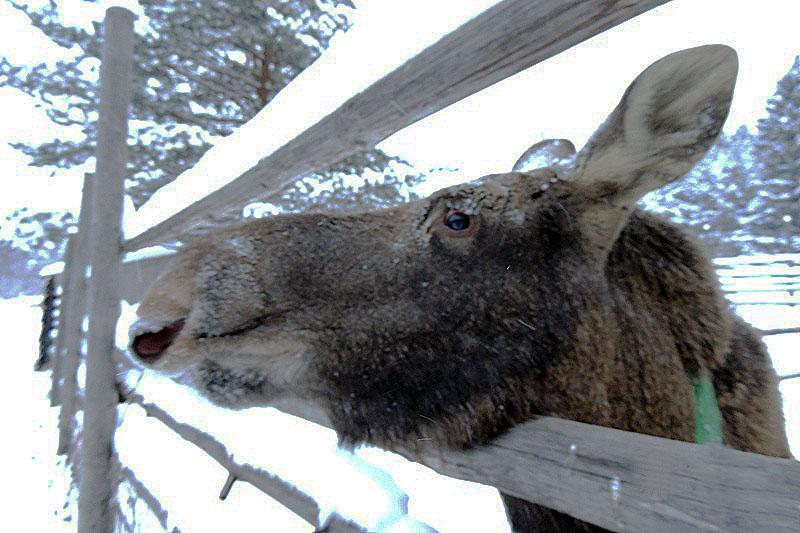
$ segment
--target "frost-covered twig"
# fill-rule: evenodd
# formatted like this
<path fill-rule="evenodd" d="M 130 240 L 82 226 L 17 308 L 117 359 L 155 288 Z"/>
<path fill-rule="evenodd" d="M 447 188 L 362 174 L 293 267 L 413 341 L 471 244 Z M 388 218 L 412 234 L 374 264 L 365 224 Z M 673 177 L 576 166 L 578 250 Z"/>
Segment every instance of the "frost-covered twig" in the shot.
<path fill-rule="evenodd" d="M 147 415 L 158 420 L 182 438 L 198 447 L 218 463 L 237 479 L 249 483 L 289 509 L 301 518 L 321 531 L 334 532 L 359 532 L 363 529 L 335 516 L 325 524 L 319 524 L 320 509 L 314 500 L 282 480 L 251 465 L 242 465 L 235 462 L 224 445 L 206 433 L 190 425 L 179 422 L 157 405 L 146 402 L 142 396 L 132 391 L 120 390 L 120 394 L 128 403 L 140 406 Z"/>
<path fill-rule="evenodd" d="M 166 530 L 168 526 L 168 513 L 161 505 L 158 499 L 150 491 L 135 475 L 129 468 L 120 465 L 120 481 L 124 481 L 128 483 L 142 501 L 148 506 L 163 528 Z"/>

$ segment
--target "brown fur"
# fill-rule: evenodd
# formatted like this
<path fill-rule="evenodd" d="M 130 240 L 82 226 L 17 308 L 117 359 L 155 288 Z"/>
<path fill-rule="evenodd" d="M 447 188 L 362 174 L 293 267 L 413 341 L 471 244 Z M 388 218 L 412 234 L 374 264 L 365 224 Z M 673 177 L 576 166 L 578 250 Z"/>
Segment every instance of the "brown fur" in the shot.
<path fill-rule="evenodd" d="M 703 366 L 713 372 L 728 445 L 750 451 L 788 457 L 774 372 L 755 332 L 733 316 L 721 295 L 713 269 L 696 245 L 673 225 L 632 208 L 642 194 L 676 178 L 702 156 L 721 127 L 732 92 L 731 51 L 723 47 L 703 47 L 670 56 L 652 66 L 632 85 L 610 121 L 578 156 L 575 164 L 487 177 L 393 209 L 357 214 L 310 214 L 272 217 L 216 231 L 180 252 L 175 268 L 158 281 L 141 303 L 133 337 L 152 340 L 169 325 L 185 321 L 180 334 L 157 354 L 139 359 L 190 384 L 217 403 L 234 408 L 268 404 L 284 395 L 299 396 L 324 408 L 345 445 L 368 442 L 387 447 L 412 446 L 421 439 L 449 448 L 477 446 L 538 415 L 549 415 L 685 441 L 694 441 L 694 398 L 687 374 Z M 518 499 L 505 497 L 510 519 L 516 531 L 598 531 L 596 527 Z M 454 209 L 469 217 L 470 227 L 461 233 L 450 231 L 443 222 Z M 657 105 L 646 121 L 637 116 Z M 681 91 L 690 91 L 680 107 Z"/>

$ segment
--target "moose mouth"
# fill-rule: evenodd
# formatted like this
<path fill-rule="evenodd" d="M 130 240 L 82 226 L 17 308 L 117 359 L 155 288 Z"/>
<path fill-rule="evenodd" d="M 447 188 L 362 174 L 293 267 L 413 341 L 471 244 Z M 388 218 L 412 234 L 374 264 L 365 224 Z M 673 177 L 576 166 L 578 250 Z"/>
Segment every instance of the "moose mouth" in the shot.
<path fill-rule="evenodd" d="M 182 332 L 186 320 L 182 319 L 168 325 L 160 330 L 143 332 L 136 335 L 131 345 L 131 349 L 138 358 L 147 363 L 155 362 L 173 342 L 177 336 Z"/>
<path fill-rule="evenodd" d="M 186 324 L 186 319 L 181 319 L 154 331 L 140 331 L 148 326 L 137 322 L 133 327 L 131 349 L 137 357 L 146 363 L 154 363 L 172 344 L 181 332 Z M 194 338 L 199 340 L 208 339 L 219 339 L 243 334 L 265 324 L 265 318 L 254 318 L 243 323 L 230 330 L 219 333 L 200 332 L 195 334 Z M 138 329 L 140 332 L 134 331 Z"/>

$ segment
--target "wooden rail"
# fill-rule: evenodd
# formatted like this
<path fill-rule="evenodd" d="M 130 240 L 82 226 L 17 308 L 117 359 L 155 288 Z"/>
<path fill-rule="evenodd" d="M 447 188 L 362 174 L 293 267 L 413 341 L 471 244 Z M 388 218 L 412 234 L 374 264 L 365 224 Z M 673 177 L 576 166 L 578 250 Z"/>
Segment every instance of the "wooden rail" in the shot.
<path fill-rule="evenodd" d="M 166 531 L 168 528 L 168 514 L 156 497 L 152 493 L 136 476 L 130 469 L 120 464 L 118 466 L 120 473 L 120 481 L 126 482 L 135 493 L 138 498 L 142 500 L 156 518 L 161 526 Z"/>
<path fill-rule="evenodd" d="M 793 327 L 791 328 L 778 328 L 772 329 L 760 330 L 761 335 L 766 336 L 796 333 L 800 333 L 800 327 Z"/>
<path fill-rule="evenodd" d="M 416 450 L 393 450 L 410 459 L 428 466 L 443 475 L 493 486 L 504 492 L 563 512 L 614 531 L 674 532 L 678 531 L 753 532 L 800 531 L 800 462 L 747 453 L 715 445 L 699 445 L 542 416 L 537 420 L 516 427 L 486 446 L 466 451 L 427 449 L 423 446 Z M 300 401 L 285 400 L 275 407 L 288 413 L 328 426 L 325 416 Z"/>
<path fill-rule="evenodd" d="M 668 1 L 664 0 L 504 0 L 468 22 L 344 103 L 341 107 L 265 158 L 237 179 L 124 243 L 124 250 L 129 251 L 174 239 L 210 214 L 218 214 L 270 193 L 275 194 L 302 174 L 323 170 L 350 155 L 375 146 L 384 139 L 419 120 L 487 87 Z M 302 86 L 290 85 L 285 90 L 302 90 Z"/>

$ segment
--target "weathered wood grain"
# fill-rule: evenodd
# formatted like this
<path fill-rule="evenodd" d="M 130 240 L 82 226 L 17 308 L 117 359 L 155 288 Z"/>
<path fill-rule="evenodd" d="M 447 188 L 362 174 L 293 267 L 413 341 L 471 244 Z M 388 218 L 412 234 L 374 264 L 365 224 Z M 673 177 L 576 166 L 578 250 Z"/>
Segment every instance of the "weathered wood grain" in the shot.
<path fill-rule="evenodd" d="M 112 7 L 107 10 L 103 25 L 103 43 L 100 76 L 100 104 L 96 155 L 97 167 L 93 188 L 91 243 L 90 252 L 92 272 L 89 288 L 89 315 L 83 431 L 79 465 L 78 533 L 109 533 L 115 530 L 114 496 L 116 492 L 113 440 L 116 427 L 118 397 L 115 385 L 115 367 L 112 357 L 116 324 L 120 308 L 118 289 L 121 254 L 120 241 L 128 129 L 127 125 L 131 91 L 134 37 L 133 28 L 134 15 L 125 8 Z"/>
<path fill-rule="evenodd" d="M 190 228 L 205 216 L 239 206 L 249 200 L 277 192 L 303 174 L 324 169 L 352 154 L 373 147 L 391 135 L 417 121 L 518 72 L 532 66 L 669 0 L 504 0 L 468 22 L 344 103 L 341 107 L 271 154 L 231 183 L 124 243 L 124 249 L 130 251 L 174 238 Z"/>
<path fill-rule="evenodd" d="M 714 445 L 697 445 L 548 417 L 516 427 L 487 446 L 467 451 L 435 450 L 422 446 L 414 450 L 393 450 L 413 461 L 426 465 L 443 475 L 493 486 L 504 492 L 563 512 L 614 531 L 639 531 L 672 533 L 678 531 L 745 532 L 800 532 L 800 462 L 757 455 Z M 284 400 L 276 408 L 329 427 L 323 414 L 299 400 Z"/>

